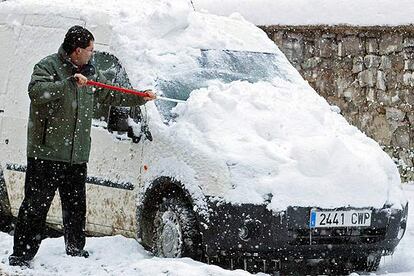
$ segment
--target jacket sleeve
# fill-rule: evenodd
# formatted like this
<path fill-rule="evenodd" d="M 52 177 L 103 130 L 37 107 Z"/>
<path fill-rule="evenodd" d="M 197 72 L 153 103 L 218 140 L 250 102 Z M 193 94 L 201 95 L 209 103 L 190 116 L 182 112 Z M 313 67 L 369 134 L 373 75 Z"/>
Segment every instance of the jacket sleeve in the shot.
<path fill-rule="evenodd" d="M 96 98 L 99 103 L 103 104 L 107 104 L 113 106 L 123 106 L 127 107 L 141 105 L 145 104 L 146 102 L 143 97 L 138 96 L 129 94 L 125 94 L 121 92 L 115 91 L 108 89 L 101 88 L 97 88 L 96 94 Z M 97 71 L 96 76 L 96 81 L 111 85 L 115 85 L 112 83 L 110 83 L 100 71 Z"/>
<path fill-rule="evenodd" d="M 55 81 L 53 74 L 47 67 L 45 64 L 39 63 L 35 65 L 28 88 L 29 97 L 34 105 L 39 105 L 44 104 L 57 99 L 63 96 L 68 89 L 70 89 L 70 85 L 74 85 L 74 80 L 67 79 L 63 80 Z"/>

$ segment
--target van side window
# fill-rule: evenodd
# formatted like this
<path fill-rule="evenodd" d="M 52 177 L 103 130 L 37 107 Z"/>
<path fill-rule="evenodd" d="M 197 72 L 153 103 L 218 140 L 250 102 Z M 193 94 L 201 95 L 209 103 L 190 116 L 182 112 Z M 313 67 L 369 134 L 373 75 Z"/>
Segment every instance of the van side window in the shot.
<path fill-rule="evenodd" d="M 132 86 L 125 70 L 120 63 L 117 57 L 109 53 L 96 51 L 93 58 L 98 71 L 101 71 L 108 81 L 118 84 L 122 87 L 128 88 L 132 89 Z M 97 119 L 101 121 L 105 121 L 116 125 L 123 126 L 127 125 L 126 121 L 122 123 L 122 121 L 127 119 L 129 114 L 134 121 L 141 121 L 141 111 L 140 107 L 126 108 L 128 107 L 112 107 L 108 105 L 97 103 L 95 103 L 94 110 L 94 119 Z M 111 115 L 114 118 L 107 118 Z M 119 129 L 120 132 L 125 130 Z"/>

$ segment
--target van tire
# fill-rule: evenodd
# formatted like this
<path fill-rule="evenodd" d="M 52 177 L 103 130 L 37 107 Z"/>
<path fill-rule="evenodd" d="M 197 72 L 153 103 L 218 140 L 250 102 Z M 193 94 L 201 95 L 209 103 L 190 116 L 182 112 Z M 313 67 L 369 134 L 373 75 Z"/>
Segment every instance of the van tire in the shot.
<path fill-rule="evenodd" d="M 161 202 L 155 214 L 153 232 L 153 244 L 152 248 L 155 255 L 161 257 L 175 258 L 184 257 L 189 257 L 196 260 L 201 260 L 202 255 L 201 244 L 201 235 L 198 229 L 197 222 L 194 211 L 192 209 L 190 204 L 179 198 L 168 198 Z"/>

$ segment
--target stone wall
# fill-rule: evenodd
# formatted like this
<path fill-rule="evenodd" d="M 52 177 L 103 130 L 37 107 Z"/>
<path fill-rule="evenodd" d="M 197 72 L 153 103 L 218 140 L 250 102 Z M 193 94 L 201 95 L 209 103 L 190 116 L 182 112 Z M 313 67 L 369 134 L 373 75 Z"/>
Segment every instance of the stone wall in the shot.
<path fill-rule="evenodd" d="M 326 98 L 329 103 L 338 106 L 347 120 L 377 141 L 394 160 L 398 164 L 403 181 L 414 181 L 414 26 L 384 27 L 319 26 L 267 26 L 262 28 L 279 47 L 302 75 L 319 94 Z"/>

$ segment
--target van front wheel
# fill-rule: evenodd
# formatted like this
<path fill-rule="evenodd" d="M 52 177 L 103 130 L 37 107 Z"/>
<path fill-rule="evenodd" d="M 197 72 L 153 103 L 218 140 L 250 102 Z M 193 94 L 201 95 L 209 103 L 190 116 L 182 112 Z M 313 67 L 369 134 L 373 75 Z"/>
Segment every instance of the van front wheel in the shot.
<path fill-rule="evenodd" d="M 198 230 L 196 218 L 190 204 L 186 204 L 181 200 L 177 198 L 170 198 L 163 201 L 159 206 L 154 218 L 153 239 L 153 251 L 156 256 L 172 258 L 185 257 L 189 257 L 200 261 L 202 255 L 201 244 L 201 236 Z"/>

